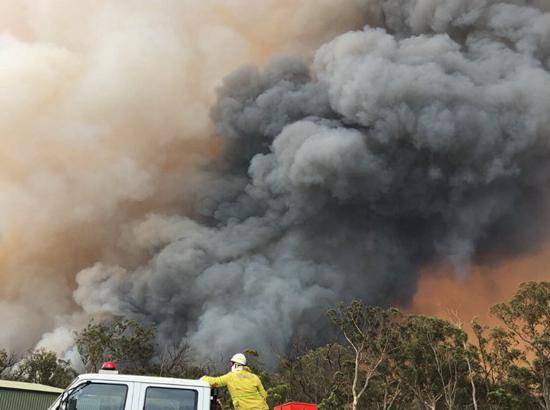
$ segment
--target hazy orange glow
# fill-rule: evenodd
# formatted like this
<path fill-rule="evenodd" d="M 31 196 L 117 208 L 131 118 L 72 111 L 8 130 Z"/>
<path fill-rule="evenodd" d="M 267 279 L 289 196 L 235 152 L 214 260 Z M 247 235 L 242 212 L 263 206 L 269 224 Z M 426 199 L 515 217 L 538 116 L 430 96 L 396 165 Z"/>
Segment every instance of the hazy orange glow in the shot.
<path fill-rule="evenodd" d="M 409 312 L 436 316 L 456 321 L 455 314 L 466 324 L 466 330 L 470 330 L 469 322 L 474 318 L 478 318 L 480 322 L 490 325 L 496 324 L 497 320 L 490 316 L 489 310 L 494 304 L 506 301 L 516 292 L 520 283 L 528 281 L 537 281 L 550 280 L 550 245 L 537 252 L 512 259 L 504 260 L 501 264 L 492 266 L 476 266 L 462 277 L 456 274 L 451 267 L 433 266 L 423 271 L 418 285 L 418 289 Z"/>

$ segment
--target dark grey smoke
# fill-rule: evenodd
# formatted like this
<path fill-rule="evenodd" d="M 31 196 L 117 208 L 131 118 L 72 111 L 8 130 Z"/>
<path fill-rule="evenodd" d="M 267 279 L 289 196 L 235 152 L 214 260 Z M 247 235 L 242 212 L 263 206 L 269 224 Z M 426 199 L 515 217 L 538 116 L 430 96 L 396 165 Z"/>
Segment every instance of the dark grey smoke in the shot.
<path fill-rule="evenodd" d="M 284 348 L 296 331 L 314 333 L 325 308 L 333 302 L 358 296 L 374 304 L 407 303 L 414 294 L 420 266 L 442 260 L 453 263 L 461 274 L 467 273 L 469 264 L 525 250 L 544 239 L 550 172 L 550 19 L 543 2 L 466 0 L 391 0 L 363 1 L 370 27 L 341 35 L 319 49 L 311 66 L 294 58 L 279 58 L 263 70 L 247 66 L 230 75 L 222 84 L 212 116 L 224 144 L 223 155 L 204 171 L 204 183 L 197 193 L 194 217 L 154 215 L 134 228 L 133 237 L 151 256 L 147 264 L 136 269 L 98 265 L 79 273 L 75 299 L 88 313 L 106 312 L 133 316 L 158 323 L 163 339 L 188 338 L 204 356 L 255 347 L 267 354 Z"/>

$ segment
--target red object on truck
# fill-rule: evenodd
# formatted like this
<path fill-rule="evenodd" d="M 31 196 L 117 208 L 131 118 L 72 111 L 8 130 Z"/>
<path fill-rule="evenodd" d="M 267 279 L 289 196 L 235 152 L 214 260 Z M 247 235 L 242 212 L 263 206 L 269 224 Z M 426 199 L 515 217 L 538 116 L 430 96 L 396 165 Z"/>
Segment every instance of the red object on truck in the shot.
<path fill-rule="evenodd" d="M 281 405 L 275 407 L 274 410 L 318 410 L 318 408 L 316 404 L 297 402 L 291 402 Z"/>

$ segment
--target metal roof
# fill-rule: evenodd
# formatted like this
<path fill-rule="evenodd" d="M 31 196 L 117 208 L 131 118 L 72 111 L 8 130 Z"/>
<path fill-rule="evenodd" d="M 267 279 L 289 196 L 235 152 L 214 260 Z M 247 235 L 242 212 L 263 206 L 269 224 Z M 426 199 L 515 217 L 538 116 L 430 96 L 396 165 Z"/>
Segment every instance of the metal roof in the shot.
<path fill-rule="evenodd" d="M 59 394 L 63 392 L 63 389 L 53 387 L 40 384 L 32 383 L 20 382 L 16 381 L 0 380 L 0 389 L 28 390 L 32 391 L 50 393 Z"/>

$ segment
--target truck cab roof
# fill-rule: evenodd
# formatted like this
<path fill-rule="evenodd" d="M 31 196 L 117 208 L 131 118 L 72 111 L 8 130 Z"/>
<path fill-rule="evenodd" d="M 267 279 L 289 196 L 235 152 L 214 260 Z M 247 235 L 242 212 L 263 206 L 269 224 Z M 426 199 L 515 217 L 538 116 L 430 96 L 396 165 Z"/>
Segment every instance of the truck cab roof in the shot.
<path fill-rule="evenodd" d="M 72 383 L 73 385 L 82 381 L 87 381 L 87 380 L 99 382 L 103 381 L 108 382 L 108 381 L 115 382 L 131 382 L 150 383 L 176 386 L 197 387 L 210 388 L 210 385 L 205 381 L 200 380 L 184 379 L 161 377 L 136 375 L 120 374 L 112 373 L 114 374 L 96 373 L 80 374 Z"/>

